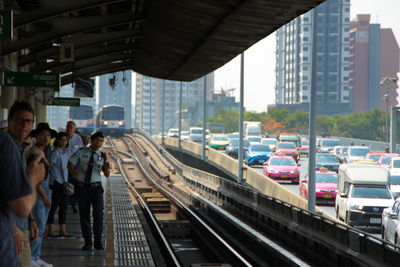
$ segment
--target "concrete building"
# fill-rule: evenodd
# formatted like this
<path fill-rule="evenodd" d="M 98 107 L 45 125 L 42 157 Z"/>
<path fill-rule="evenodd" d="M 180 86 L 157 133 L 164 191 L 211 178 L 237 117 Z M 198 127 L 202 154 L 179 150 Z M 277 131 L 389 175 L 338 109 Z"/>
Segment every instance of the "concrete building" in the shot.
<path fill-rule="evenodd" d="M 386 112 L 388 107 L 397 105 L 397 84 L 380 85 L 380 81 L 386 77 L 397 78 L 397 74 L 399 70 L 400 53 L 399 46 L 391 29 L 381 29 L 379 24 L 370 24 L 370 14 L 359 14 L 356 19 L 351 22 L 350 37 L 350 70 L 349 85 L 352 92 L 353 112 L 360 112 L 378 108 Z M 388 94 L 387 103 L 386 100 L 386 90 Z"/>
<path fill-rule="evenodd" d="M 98 104 L 98 110 L 105 105 L 115 104 L 123 106 L 125 109 L 125 114 L 126 128 L 128 129 L 133 127 L 132 118 L 132 71 L 124 71 L 110 74 L 103 75 L 99 77 Z"/>
<path fill-rule="evenodd" d="M 181 82 L 157 79 L 137 74 L 136 77 L 135 124 L 137 128 L 141 128 L 152 134 L 157 134 L 161 132 L 163 127 L 162 123 L 164 118 L 164 132 L 171 128 L 178 128 L 179 108 L 179 94 Z M 195 106 L 197 102 L 202 102 L 204 89 L 204 78 L 199 79 L 191 82 L 182 82 L 182 107 L 183 112 L 184 128 L 197 125 L 201 122 L 202 115 L 192 114 L 191 107 Z M 211 100 L 214 87 L 214 73 L 211 73 L 206 76 L 206 96 L 207 102 Z"/>
<path fill-rule="evenodd" d="M 348 84 L 349 74 L 349 50 L 350 10 L 350 0 L 328 0 L 315 8 L 299 17 L 277 30 L 276 71 L 276 104 L 271 107 L 287 107 L 292 112 L 299 110 L 308 111 L 310 98 L 310 90 L 313 85 L 316 90 L 316 97 L 317 113 L 330 115 L 339 113 L 344 114 L 351 112 L 351 97 Z"/>

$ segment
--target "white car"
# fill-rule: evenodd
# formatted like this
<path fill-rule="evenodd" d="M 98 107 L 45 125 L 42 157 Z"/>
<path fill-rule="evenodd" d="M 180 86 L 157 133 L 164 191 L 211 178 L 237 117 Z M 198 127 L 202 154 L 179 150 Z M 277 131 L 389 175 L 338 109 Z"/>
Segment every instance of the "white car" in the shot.
<path fill-rule="evenodd" d="M 174 138 L 178 137 L 179 133 L 179 130 L 175 128 L 170 128 L 172 129 L 169 129 L 167 136 L 170 137 L 176 137 Z"/>
<path fill-rule="evenodd" d="M 390 190 L 395 198 L 399 197 L 400 195 L 400 170 L 396 169 L 390 169 Z"/>
<path fill-rule="evenodd" d="M 267 144 L 270 148 L 271 150 L 275 148 L 277 143 L 278 142 L 276 138 L 262 138 L 261 140 L 261 144 Z"/>
<path fill-rule="evenodd" d="M 181 131 L 181 140 L 188 140 L 189 138 L 189 132 L 187 131 Z"/>
<path fill-rule="evenodd" d="M 392 207 L 387 208 L 383 210 L 382 217 L 382 225 L 381 229 L 382 239 L 392 242 L 398 245 L 400 245 L 400 239 L 399 241 L 400 231 L 400 198 L 397 198 Z"/>

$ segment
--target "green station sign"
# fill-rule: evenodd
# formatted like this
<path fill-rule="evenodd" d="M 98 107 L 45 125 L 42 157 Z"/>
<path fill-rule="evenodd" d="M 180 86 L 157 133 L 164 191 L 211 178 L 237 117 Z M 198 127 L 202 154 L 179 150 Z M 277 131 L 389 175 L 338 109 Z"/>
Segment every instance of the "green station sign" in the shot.
<path fill-rule="evenodd" d="M 48 104 L 46 105 L 61 106 L 80 106 L 80 98 L 72 98 L 60 97 L 56 97 Z"/>
<path fill-rule="evenodd" d="M 0 10 L 0 39 L 12 39 L 13 29 L 13 12 L 11 11 L 4 10 Z"/>
<path fill-rule="evenodd" d="M 53 87 L 60 88 L 60 73 L 41 73 L 19 72 L 3 72 L 2 81 L 3 86 L 16 86 L 39 87 Z"/>

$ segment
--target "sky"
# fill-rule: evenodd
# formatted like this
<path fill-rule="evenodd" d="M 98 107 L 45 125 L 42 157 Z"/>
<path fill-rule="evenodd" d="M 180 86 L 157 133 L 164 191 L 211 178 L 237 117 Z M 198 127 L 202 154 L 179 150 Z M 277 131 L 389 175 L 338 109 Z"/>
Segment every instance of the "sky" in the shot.
<path fill-rule="evenodd" d="M 247 110 L 261 112 L 267 110 L 267 105 L 275 103 L 275 94 L 274 90 L 275 82 L 275 34 L 271 34 L 248 49 L 244 54 L 244 62 L 245 66 L 244 79 L 244 105 Z M 350 20 L 353 20 L 357 14 L 371 14 L 371 23 L 380 23 L 382 28 L 392 28 L 398 43 L 400 43 L 400 21 L 399 17 L 400 5 L 400 0 L 351 0 L 351 11 Z M 237 88 L 234 94 L 238 102 L 239 96 L 240 74 L 240 56 L 239 56 L 215 71 L 215 90 L 218 91 L 222 86 L 224 89 Z"/>

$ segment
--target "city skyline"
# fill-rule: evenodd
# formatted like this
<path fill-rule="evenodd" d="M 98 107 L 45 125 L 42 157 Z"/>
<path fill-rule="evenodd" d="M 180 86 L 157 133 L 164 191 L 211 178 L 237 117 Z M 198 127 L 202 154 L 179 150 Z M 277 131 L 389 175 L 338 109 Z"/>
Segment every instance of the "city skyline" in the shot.
<path fill-rule="evenodd" d="M 245 52 L 245 76 L 244 80 L 245 88 L 244 104 L 246 109 L 259 112 L 267 110 L 267 105 L 275 103 L 275 59 L 276 39 L 275 32 L 260 41 Z M 397 10 L 400 10 L 400 1 L 392 0 L 382 0 L 383 5 L 376 5 L 376 1 L 370 0 L 351 0 L 350 16 L 350 20 L 355 19 L 357 14 L 371 14 L 371 22 L 381 24 L 381 28 L 392 28 L 398 43 L 400 38 L 400 26 L 398 23 Z M 224 89 L 231 88 L 237 88 L 234 94 L 238 100 L 240 79 L 240 55 L 230 62 L 215 71 L 215 88 L 217 92 L 222 86 Z"/>

